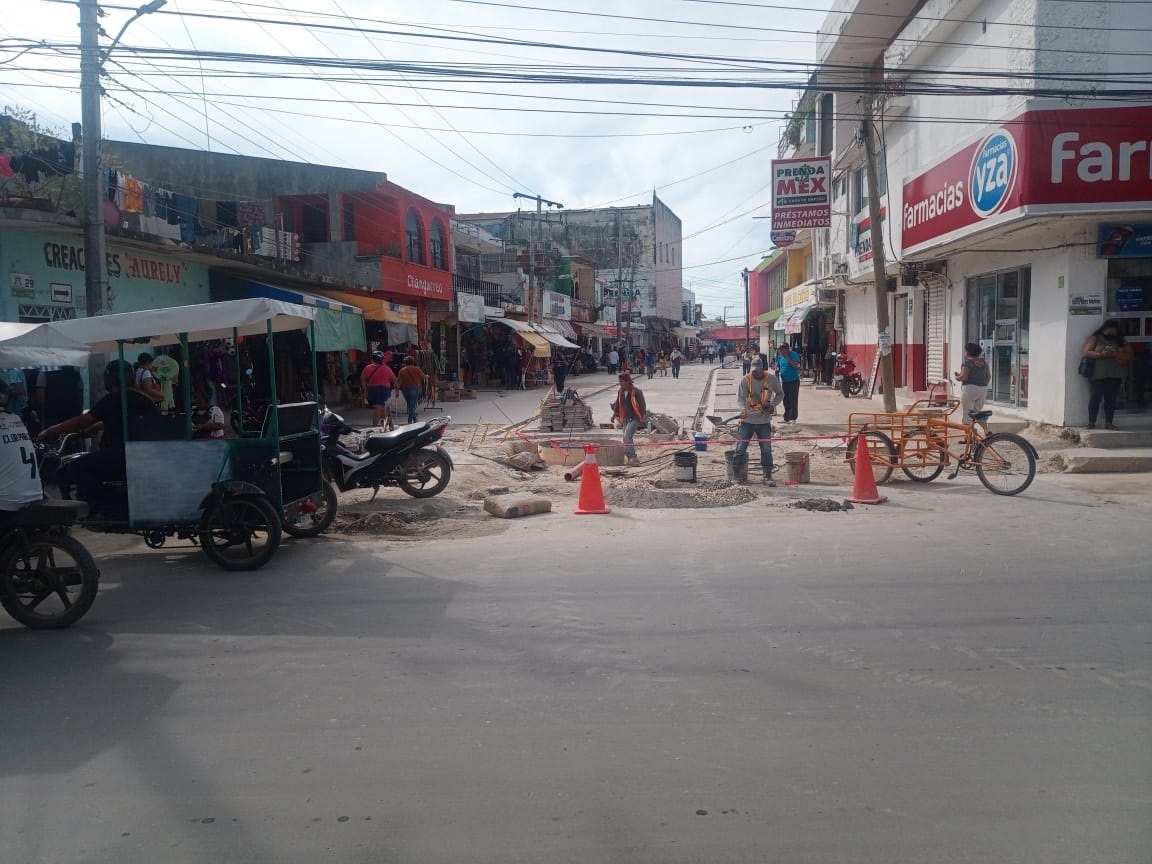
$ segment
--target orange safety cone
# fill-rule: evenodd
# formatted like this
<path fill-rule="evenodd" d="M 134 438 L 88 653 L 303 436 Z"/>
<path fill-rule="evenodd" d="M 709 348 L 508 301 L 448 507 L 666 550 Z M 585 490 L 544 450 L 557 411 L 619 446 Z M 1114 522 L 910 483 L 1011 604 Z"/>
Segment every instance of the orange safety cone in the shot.
<path fill-rule="evenodd" d="M 577 506 L 573 512 L 578 515 L 597 514 L 606 514 L 610 511 L 605 502 L 598 466 L 595 453 L 596 449 L 595 445 L 587 445 L 585 449 L 586 456 L 583 465 Z"/>
<path fill-rule="evenodd" d="M 857 438 L 856 459 L 852 497 L 845 499 L 849 502 L 863 504 L 879 504 L 886 501 L 888 497 L 879 495 L 867 441 L 867 436 L 861 433 Z"/>

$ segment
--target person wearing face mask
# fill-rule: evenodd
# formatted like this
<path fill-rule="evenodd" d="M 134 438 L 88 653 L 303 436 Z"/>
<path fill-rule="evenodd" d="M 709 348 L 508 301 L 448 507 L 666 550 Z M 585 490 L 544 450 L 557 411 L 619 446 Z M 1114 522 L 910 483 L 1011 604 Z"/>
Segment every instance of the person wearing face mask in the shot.
<path fill-rule="evenodd" d="M 1101 405 L 1104 411 L 1105 429 L 1115 430 L 1114 415 L 1118 396 L 1124 375 L 1123 367 L 1130 362 L 1129 348 L 1120 330 L 1119 322 L 1114 319 L 1108 319 L 1084 343 L 1082 356 L 1094 362 L 1090 379 L 1090 397 L 1088 407 L 1088 429 L 1095 429 Z"/>

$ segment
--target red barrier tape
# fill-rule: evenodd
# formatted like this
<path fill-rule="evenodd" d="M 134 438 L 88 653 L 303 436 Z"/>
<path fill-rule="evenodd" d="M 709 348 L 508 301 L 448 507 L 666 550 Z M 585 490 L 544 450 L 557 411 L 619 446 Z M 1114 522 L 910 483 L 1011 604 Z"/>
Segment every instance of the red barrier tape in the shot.
<path fill-rule="evenodd" d="M 634 442 L 631 446 L 621 443 L 595 444 L 596 449 L 621 448 L 625 446 L 640 448 L 665 447 L 676 447 L 680 449 L 684 449 L 695 446 L 695 441 L 685 440 L 654 442 Z M 846 442 L 858 436 L 852 435 L 794 436 L 784 437 L 754 438 L 747 439 L 749 444 L 763 441 L 772 442 L 790 442 L 832 440 Z M 583 452 L 583 445 L 565 445 L 555 440 L 549 441 L 553 449 L 564 451 L 573 450 Z M 736 444 L 746 439 L 707 439 L 706 444 L 713 445 Z"/>

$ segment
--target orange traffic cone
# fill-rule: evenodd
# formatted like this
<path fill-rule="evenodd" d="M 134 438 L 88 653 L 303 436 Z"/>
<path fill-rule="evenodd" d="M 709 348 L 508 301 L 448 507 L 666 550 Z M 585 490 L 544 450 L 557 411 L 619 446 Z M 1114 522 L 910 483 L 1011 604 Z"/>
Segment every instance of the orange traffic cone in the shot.
<path fill-rule="evenodd" d="M 583 465 L 578 501 L 574 513 L 579 515 L 590 514 L 606 514 L 610 511 L 605 502 L 598 466 L 595 454 L 596 450 L 595 445 L 587 445 L 585 449 L 586 456 Z"/>
<path fill-rule="evenodd" d="M 879 504 L 887 501 L 887 496 L 879 496 L 867 441 L 867 435 L 859 434 L 857 441 L 854 480 L 852 496 L 845 500 L 849 502 L 864 504 Z"/>

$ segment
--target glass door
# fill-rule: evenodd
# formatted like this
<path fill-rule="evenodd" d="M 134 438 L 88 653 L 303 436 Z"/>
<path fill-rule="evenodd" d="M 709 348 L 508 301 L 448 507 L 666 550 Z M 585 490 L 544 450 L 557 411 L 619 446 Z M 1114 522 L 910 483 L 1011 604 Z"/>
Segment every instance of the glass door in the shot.
<path fill-rule="evenodd" d="M 970 278 L 967 285 L 966 341 L 978 342 L 982 347 L 991 373 L 988 397 L 990 401 L 1022 407 L 1027 406 L 1027 395 L 1030 288 L 1030 269 L 1023 269 Z"/>

